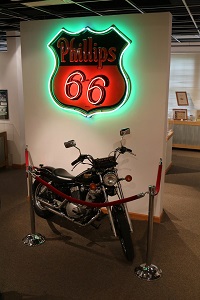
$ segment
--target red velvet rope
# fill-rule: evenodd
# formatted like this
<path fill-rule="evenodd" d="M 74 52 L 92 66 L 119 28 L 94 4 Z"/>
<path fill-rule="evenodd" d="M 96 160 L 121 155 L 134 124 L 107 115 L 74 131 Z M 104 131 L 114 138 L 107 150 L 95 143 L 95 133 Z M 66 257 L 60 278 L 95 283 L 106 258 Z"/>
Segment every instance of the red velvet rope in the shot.
<path fill-rule="evenodd" d="M 27 147 L 25 150 L 25 157 L 26 171 L 28 169 L 29 163 L 29 153 Z"/>
<path fill-rule="evenodd" d="M 66 199 L 72 202 L 82 205 L 84 205 L 92 207 L 105 207 L 115 205 L 119 205 L 119 204 L 128 202 L 136 200 L 145 196 L 145 193 L 141 193 L 133 196 L 122 199 L 109 202 L 101 203 L 96 203 L 88 202 L 74 198 L 65 194 L 54 187 L 48 183 L 38 176 L 33 177 L 38 181 L 57 194 L 61 197 Z M 160 190 L 160 186 L 162 169 L 162 160 L 160 160 L 160 163 L 158 169 L 156 185 L 155 191 L 155 195 L 157 195 L 158 194 Z M 25 154 L 26 170 L 28 169 L 29 163 L 29 152 L 27 148 L 25 150 Z"/>
<path fill-rule="evenodd" d="M 145 194 L 143 193 L 126 198 L 110 202 L 98 203 L 87 202 L 85 201 L 73 198 L 72 197 L 65 194 L 54 187 L 39 177 L 37 176 L 36 175 L 35 179 L 57 194 L 63 198 L 75 203 L 92 207 L 105 207 L 109 206 L 118 205 L 122 203 L 128 202 L 144 197 Z"/>
<path fill-rule="evenodd" d="M 158 169 L 157 178 L 155 190 L 155 195 L 157 195 L 159 193 L 160 189 L 161 176 L 162 172 L 162 160 L 160 160 L 160 163 Z"/>

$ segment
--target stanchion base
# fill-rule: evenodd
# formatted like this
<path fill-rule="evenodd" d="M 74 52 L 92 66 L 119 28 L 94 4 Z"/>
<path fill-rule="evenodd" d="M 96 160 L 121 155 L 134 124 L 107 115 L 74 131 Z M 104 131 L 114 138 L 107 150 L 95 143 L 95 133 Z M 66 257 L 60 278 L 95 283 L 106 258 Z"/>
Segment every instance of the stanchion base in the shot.
<path fill-rule="evenodd" d="M 43 244 L 45 241 L 45 236 L 44 238 L 41 234 L 37 233 L 34 233 L 36 234 L 29 234 L 24 238 L 22 240 L 25 245 L 30 246 L 35 246 Z"/>
<path fill-rule="evenodd" d="M 148 266 L 145 264 L 141 264 L 140 266 L 135 268 L 135 275 L 139 278 L 147 281 L 151 281 L 158 280 L 161 276 L 162 270 L 158 269 L 158 267 L 152 264 Z"/>

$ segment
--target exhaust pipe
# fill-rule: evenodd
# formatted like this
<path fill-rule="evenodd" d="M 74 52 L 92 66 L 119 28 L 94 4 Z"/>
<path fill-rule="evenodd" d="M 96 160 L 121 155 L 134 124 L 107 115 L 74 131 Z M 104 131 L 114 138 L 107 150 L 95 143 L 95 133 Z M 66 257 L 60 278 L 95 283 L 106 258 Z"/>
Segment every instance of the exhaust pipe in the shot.
<path fill-rule="evenodd" d="M 97 215 L 96 215 L 88 222 L 84 224 L 81 223 L 76 221 L 73 219 L 69 217 L 65 214 L 62 212 L 58 212 L 52 204 L 48 203 L 41 198 L 39 198 L 37 199 L 41 202 L 40 203 L 44 205 L 44 209 L 45 208 L 51 212 L 61 217 L 63 217 L 70 221 L 71 221 L 76 224 L 80 226 L 84 227 L 91 224 L 94 221 L 98 218 L 101 213 L 101 209 L 100 211 L 99 209 Z M 64 206 L 68 201 L 66 199 L 61 203 L 62 204 L 58 206 L 58 209 Z"/>

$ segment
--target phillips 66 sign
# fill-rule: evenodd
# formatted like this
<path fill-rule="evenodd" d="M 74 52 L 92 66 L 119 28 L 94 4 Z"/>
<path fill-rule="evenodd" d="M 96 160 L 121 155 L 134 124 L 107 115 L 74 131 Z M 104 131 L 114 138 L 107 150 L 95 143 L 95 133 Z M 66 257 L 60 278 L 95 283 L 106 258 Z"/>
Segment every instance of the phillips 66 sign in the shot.
<path fill-rule="evenodd" d="M 68 109 L 74 110 L 86 116 L 91 116 L 94 114 L 107 111 L 113 111 L 122 106 L 128 99 L 130 92 L 130 82 L 127 74 L 123 67 L 123 55 L 131 41 L 113 25 L 105 31 L 95 31 L 87 27 L 78 32 L 70 32 L 65 29 L 61 30 L 48 45 L 54 54 L 56 63 L 55 68 L 50 79 L 50 91 L 53 99 L 60 107 Z"/>

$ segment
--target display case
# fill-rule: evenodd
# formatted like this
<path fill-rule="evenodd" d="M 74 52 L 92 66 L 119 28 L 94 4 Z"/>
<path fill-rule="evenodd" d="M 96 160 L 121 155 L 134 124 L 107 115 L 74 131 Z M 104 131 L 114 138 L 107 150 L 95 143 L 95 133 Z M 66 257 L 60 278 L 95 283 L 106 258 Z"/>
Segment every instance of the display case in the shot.
<path fill-rule="evenodd" d="M 173 131 L 174 133 L 173 138 L 173 142 L 172 146 L 176 148 L 180 148 L 193 149 L 200 150 L 200 121 L 196 121 L 172 120 L 171 119 L 170 124 L 173 124 Z"/>

